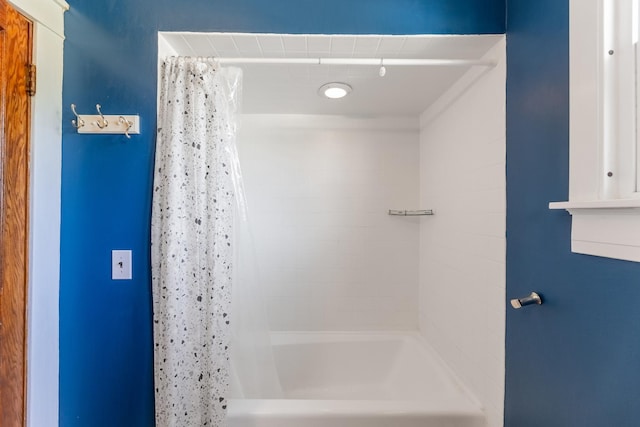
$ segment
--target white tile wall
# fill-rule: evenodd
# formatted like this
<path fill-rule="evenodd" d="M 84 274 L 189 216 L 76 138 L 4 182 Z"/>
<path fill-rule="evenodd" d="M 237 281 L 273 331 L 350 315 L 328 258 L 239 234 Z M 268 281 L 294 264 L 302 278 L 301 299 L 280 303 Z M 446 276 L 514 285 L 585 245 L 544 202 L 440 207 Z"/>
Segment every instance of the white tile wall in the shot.
<path fill-rule="evenodd" d="M 420 151 L 420 194 L 421 206 L 435 209 L 436 215 L 421 223 L 419 284 L 420 302 L 420 327 L 423 334 L 482 402 L 486 410 L 490 427 L 501 427 L 503 423 L 504 371 L 506 210 L 505 175 L 505 64 L 504 41 L 489 54 L 501 57 L 499 65 L 487 74 L 468 74 L 422 117 Z"/>
<path fill-rule="evenodd" d="M 502 427 L 504 384 L 505 270 L 505 84 L 504 41 L 488 54 L 500 57 L 500 64 L 492 71 L 467 75 L 422 115 L 420 128 L 404 123 L 386 126 L 375 120 L 286 115 L 245 116 L 238 139 L 260 273 L 267 297 L 269 321 L 271 330 L 375 330 L 419 329 L 482 402 L 486 410 L 490 427 Z M 433 208 L 437 215 L 424 218 L 389 217 L 387 209 Z"/>
<path fill-rule="evenodd" d="M 407 120 L 384 127 L 379 120 L 350 119 L 313 116 L 274 116 L 244 116 L 238 140 L 240 156 L 257 252 L 258 266 L 265 288 L 271 330 L 375 330 L 416 329 L 418 325 L 418 258 L 420 218 L 388 217 L 387 209 L 418 209 L 419 163 L 419 126 L 416 118 L 411 129 L 406 128 Z"/>

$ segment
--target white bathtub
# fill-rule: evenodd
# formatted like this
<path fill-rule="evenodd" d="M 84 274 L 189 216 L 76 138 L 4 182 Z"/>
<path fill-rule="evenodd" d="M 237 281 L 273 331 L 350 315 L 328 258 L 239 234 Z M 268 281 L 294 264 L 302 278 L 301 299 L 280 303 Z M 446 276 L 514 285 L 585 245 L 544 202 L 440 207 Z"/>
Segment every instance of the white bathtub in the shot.
<path fill-rule="evenodd" d="M 485 418 L 480 406 L 463 388 L 418 334 L 394 333 L 273 333 L 272 340 L 276 367 L 285 398 L 243 399 L 231 399 L 228 406 L 227 427 L 485 427 Z"/>

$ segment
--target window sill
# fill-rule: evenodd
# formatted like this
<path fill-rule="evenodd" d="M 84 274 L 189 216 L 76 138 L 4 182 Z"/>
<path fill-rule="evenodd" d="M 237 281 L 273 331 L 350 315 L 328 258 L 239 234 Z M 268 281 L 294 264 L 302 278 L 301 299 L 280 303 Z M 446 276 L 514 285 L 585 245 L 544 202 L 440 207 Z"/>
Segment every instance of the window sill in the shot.
<path fill-rule="evenodd" d="M 640 199 L 621 199 L 617 200 L 604 200 L 571 202 L 553 202 L 549 204 L 549 209 L 566 209 L 572 216 L 572 225 L 571 248 L 572 252 L 631 261 L 640 262 Z"/>
<path fill-rule="evenodd" d="M 549 202 L 549 209 L 565 209 L 569 211 L 581 209 L 632 209 L 636 208 L 640 209 L 640 198 L 636 199 L 627 199 L 605 200 L 583 201 Z"/>

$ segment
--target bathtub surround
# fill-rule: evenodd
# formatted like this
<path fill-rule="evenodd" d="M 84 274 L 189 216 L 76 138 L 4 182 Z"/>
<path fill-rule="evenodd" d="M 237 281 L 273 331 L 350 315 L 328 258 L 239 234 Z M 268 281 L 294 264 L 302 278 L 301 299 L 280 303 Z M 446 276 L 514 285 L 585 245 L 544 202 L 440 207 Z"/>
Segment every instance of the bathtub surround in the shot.
<path fill-rule="evenodd" d="M 501 427 L 504 391 L 505 193 L 505 42 L 502 38 L 484 57 L 499 64 L 493 69 L 471 69 L 426 111 L 418 118 L 371 119 L 302 115 L 245 115 L 239 143 L 256 237 L 258 259 L 269 298 L 270 329 L 279 331 L 376 330 L 417 330 L 418 312 L 420 331 L 480 400 L 483 411 L 478 422 L 493 427 Z M 343 414 L 344 406 L 323 406 L 322 400 L 342 399 L 345 388 L 358 388 L 358 384 L 344 385 L 334 378 L 320 385 L 300 384 L 292 391 L 291 382 L 304 382 L 305 371 L 300 360 L 286 359 L 293 373 L 283 372 L 276 347 L 276 360 L 284 399 L 305 399 L 304 405 L 289 401 L 282 403 L 233 401 L 231 421 L 243 427 L 251 420 L 261 426 L 282 425 L 293 410 L 295 422 L 322 424 L 322 413 L 333 413 L 340 424 L 338 413 L 367 423 L 385 422 L 384 417 L 360 406 Z M 415 217 L 388 216 L 388 209 L 435 209 L 435 216 Z M 415 323 L 398 323 L 391 307 L 403 295 L 407 319 Z M 329 351 L 313 347 L 304 357 L 334 360 Z M 399 405 L 426 425 L 434 420 L 414 412 L 412 407 Z M 406 419 L 385 420 L 390 425 L 405 425 Z M 429 400 L 436 407 L 448 409 L 446 402 Z M 388 392 L 402 402 L 404 394 L 396 390 Z M 318 370 L 326 374 L 329 370 L 319 362 Z M 374 399 L 371 394 L 363 393 L 360 399 Z M 398 408 L 390 404 L 384 407 L 392 412 Z M 264 409 L 270 417 L 258 414 Z M 383 369 L 393 369 L 390 362 Z"/>
<path fill-rule="evenodd" d="M 153 425 L 153 359 L 149 240 L 157 87 L 157 31 L 220 31 L 333 34 L 475 34 L 502 33 L 505 29 L 504 0 L 432 0 L 425 2 L 410 0 L 329 0 L 321 1 L 279 0 L 275 1 L 253 0 L 185 0 L 178 3 L 165 0 L 74 0 L 65 18 L 64 82 L 62 123 L 63 143 L 60 282 L 60 426 L 65 427 L 148 427 Z M 141 117 L 141 134 L 126 142 L 116 136 L 94 135 L 77 135 L 71 127 L 72 114 L 68 105 L 91 106 L 99 102 L 106 110 L 138 112 Z M 133 281 L 126 286 L 114 286 L 110 279 L 109 253 L 120 246 L 134 250 Z M 56 300 L 50 299 L 50 309 L 57 312 Z"/>
<path fill-rule="evenodd" d="M 233 219 L 236 193 L 232 176 L 237 101 L 236 95 L 241 84 L 241 70 L 228 68 L 219 70 L 211 59 L 177 58 L 166 59 L 161 71 L 159 122 L 154 179 L 151 245 L 155 366 L 155 388 L 156 426 L 197 425 L 222 426 L 226 415 L 229 380 L 229 352 L 233 263 Z"/>
<path fill-rule="evenodd" d="M 257 259 L 268 302 L 269 327 L 277 331 L 310 330 L 415 330 L 417 325 L 418 229 L 420 222 L 430 218 L 393 217 L 386 214 L 389 208 L 418 209 L 418 144 L 417 119 L 363 119 L 327 116 L 293 115 L 252 115 L 242 117 L 238 140 L 249 209 L 255 237 Z"/>
<path fill-rule="evenodd" d="M 506 214 L 505 171 L 505 43 L 501 42 L 486 55 L 499 59 L 498 66 L 487 72 L 471 70 L 422 115 L 420 149 L 420 205 L 435 208 L 436 215 L 420 223 L 420 331 L 483 403 L 490 427 L 502 426 L 504 382 L 505 278 L 505 218 Z"/>

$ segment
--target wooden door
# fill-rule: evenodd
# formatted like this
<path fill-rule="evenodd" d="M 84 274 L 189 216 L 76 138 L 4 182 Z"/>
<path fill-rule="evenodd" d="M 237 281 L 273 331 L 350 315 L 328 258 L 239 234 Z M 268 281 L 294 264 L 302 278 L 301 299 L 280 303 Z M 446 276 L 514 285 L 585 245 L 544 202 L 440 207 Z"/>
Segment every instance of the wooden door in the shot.
<path fill-rule="evenodd" d="M 0 135 L 0 178 L 1 182 L 0 201 L 0 427 L 25 426 L 26 379 L 26 317 L 28 233 L 30 97 L 28 87 L 28 79 L 31 71 L 32 43 L 32 23 L 8 5 L 6 0 L 0 0 L 0 121 L 2 128 Z"/>

